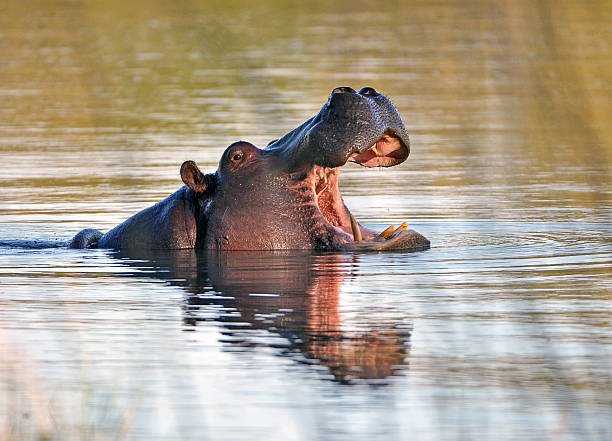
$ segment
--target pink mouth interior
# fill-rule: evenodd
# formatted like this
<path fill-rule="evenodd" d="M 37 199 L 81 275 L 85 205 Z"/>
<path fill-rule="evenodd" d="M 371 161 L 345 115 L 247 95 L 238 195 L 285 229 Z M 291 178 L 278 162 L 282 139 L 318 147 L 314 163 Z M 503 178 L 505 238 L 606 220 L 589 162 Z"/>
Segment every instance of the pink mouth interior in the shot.
<path fill-rule="evenodd" d="M 350 240 L 354 240 L 351 224 L 351 213 L 345 205 L 340 193 L 339 184 L 340 167 L 331 168 L 314 165 L 302 182 L 310 188 L 316 205 L 325 221 L 340 232 L 345 233 Z M 376 143 L 366 150 L 360 153 L 354 153 L 347 160 L 368 167 L 390 167 L 401 163 L 409 156 L 409 147 L 398 137 L 391 133 L 385 133 Z M 368 241 L 373 239 L 377 233 L 359 225 L 361 235 L 363 240 Z"/>
<path fill-rule="evenodd" d="M 354 153 L 347 160 L 368 167 L 388 167 L 396 165 L 404 161 L 407 157 L 409 153 L 409 148 L 397 137 L 391 134 L 384 134 L 375 144 L 368 149 L 360 153 Z"/>

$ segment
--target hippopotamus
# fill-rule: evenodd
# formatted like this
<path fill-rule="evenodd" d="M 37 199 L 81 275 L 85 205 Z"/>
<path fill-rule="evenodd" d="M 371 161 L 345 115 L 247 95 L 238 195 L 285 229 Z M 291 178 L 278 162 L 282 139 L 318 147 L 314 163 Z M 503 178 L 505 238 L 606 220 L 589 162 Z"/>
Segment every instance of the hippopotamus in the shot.
<path fill-rule="evenodd" d="M 136 214 L 104 234 L 94 229 L 83 230 L 72 239 L 70 247 L 77 248 L 146 249 L 172 249 L 201 248 L 221 250 L 254 250 L 305 249 L 331 251 L 421 250 L 429 247 L 430 243 L 425 237 L 403 224 L 397 228 L 391 227 L 380 233 L 364 227 L 357 222 L 344 203 L 338 185 L 340 168 L 349 161 L 367 167 L 390 167 L 405 162 L 410 152 L 409 138 L 398 111 L 387 97 L 368 86 L 356 91 L 349 87 L 339 87 L 332 90 L 328 100 L 317 114 L 290 132 L 261 149 L 245 141 L 235 142 L 226 149 L 215 172 L 203 173 L 193 161 L 185 161 L 180 168 L 180 175 L 185 185 L 162 201 Z"/>

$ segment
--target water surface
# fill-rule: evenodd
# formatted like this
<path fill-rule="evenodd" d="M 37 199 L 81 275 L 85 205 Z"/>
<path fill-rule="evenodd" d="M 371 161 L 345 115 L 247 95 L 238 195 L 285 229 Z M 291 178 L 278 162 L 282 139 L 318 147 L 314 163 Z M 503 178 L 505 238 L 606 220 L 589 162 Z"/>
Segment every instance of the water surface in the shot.
<path fill-rule="evenodd" d="M 0 241 L 29 240 L 64 241 L 86 226 L 105 231 L 180 187 L 179 166 L 186 159 L 195 159 L 203 170 L 213 171 L 224 148 L 241 138 L 262 147 L 315 114 L 335 86 L 371 86 L 391 97 L 402 114 L 412 141 L 411 157 L 403 165 L 385 170 L 346 165 L 340 177 L 345 202 L 361 222 L 378 229 L 405 221 L 432 241 L 432 250 L 415 253 L 356 254 L 167 252 L 126 254 L 106 250 L 30 249 L 0 246 L 0 439 L 260 440 L 565 439 L 603 440 L 612 438 L 612 267 L 610 163 L 612 152 L 612 10 L 607 2 L 479 2 L 312 2 L 291 6 L 270 0 L 253 9 L 247 2 L 11 2 L 0 7 Z"/>

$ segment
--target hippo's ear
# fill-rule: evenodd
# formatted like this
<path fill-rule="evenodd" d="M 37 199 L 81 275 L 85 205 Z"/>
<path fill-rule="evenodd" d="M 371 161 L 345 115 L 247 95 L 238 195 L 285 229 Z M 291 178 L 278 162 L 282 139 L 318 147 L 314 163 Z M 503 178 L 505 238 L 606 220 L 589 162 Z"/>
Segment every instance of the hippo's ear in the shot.
<path fill-rule="evenodd" d="M 194 161 L 189 160 L 183 163 L 180 170 L 181 178 L 186 185 L 198 195 L 202 195 L 211 190 L 212 179 L 213 181 L 212 175 L 204 175 L 197 166 Z"/>

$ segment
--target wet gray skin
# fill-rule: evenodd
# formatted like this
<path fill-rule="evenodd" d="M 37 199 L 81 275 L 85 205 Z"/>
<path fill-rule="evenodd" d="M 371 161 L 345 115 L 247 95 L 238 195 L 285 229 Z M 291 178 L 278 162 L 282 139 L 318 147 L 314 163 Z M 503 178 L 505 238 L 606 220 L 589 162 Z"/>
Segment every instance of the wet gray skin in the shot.
<path fill-rule="evenodd" d="M 405 226 L 379 234 L 358 224 L 343 202 L 338 185 L 340 167 L 351 161 L 367 167 L 390 167 L 401 163 L 409 156 L 409 139 L 399 114 L 388 98 L 368 86 L 357 92 L 347 86 L 333 89 L 328 101 L 319 113 L 281 138 L 272 142 L 264 149 L 259 149 L 248 142 L 240 141 L 229 146 L 222 155 L 217 172 L 204 174 L 193 161 L 185 161 L 181 167 L 181 178 L 186 185 L 159 203 L 138 213 L 105 234 L 93 229 L 86 229 L 76 235 L 69 246 L 76 248 L 159 249 L 202 248 L 234 250 L 311 249 L 327 251 L 342 250 L 376 251 L 397 249 L 416 250 L 429 248 L 430 243 L 426 238 Z"/>

